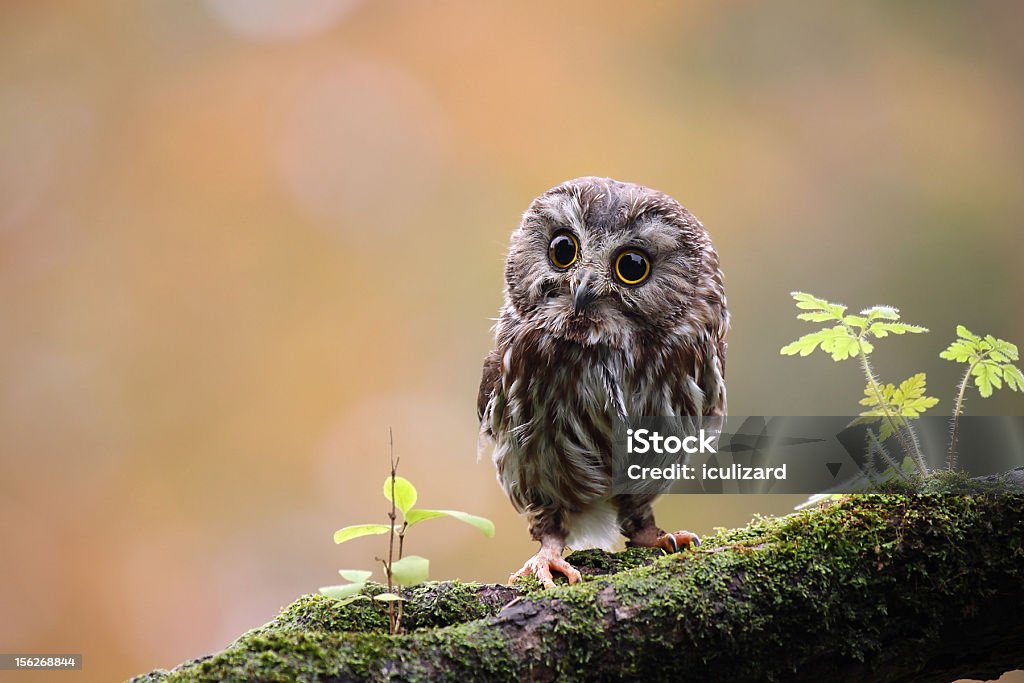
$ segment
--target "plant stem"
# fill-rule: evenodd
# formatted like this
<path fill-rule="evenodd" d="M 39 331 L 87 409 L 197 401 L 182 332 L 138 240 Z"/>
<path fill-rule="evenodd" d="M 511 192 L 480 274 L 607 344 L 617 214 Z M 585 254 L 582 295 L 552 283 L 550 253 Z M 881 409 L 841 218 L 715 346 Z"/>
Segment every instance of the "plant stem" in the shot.
<path fill-rule="evenodd" d="M 901 479 L 908 480 L 908 477 L 899 464 L 890 456 L 888 452 L 872 430 L 868 428 L 867 435 L 869 446 L 869 452 L 873 451 L 879 454 Z"/>
<path fill-rule="evenodd" d="M 890 411 L 882 393 L 881 388 L 862 346 L 862 340 L 860 336 L 857 337 L 858 352 L 861 360 L 862 368 L 879 406 L 885 417 L 889 422 L 898 438 L 905 454 L 915 460 L 919 470 L 923 474 L 927 474 L 927 468 L 923 456 L 919 450 L 912 449 L 905 436 L 899 427 Z"/>
<path fill-rule="evenodd" d="M 924 459 L 919 440 L 916 433 L 908 419 L 902 419 L 903 427 L 906 431 L 914 450 L 919 468 L 922 474 L 928 474 L 927 464 Z"/>
<path fill-rule="evenodd" d="M 952 471 L 956 466 L 956 451 L 958 431 L 958 418 L 962 413 L 962 409 L 965 393 L 973 368 L 977 365 L 978 360 L 970 365 L 965 372 L 959 384 L 958 393 L 953 412 L 951 433 L 949 450 L 947 457 L 947 468 Z"/>
<path fill-rule="evenodd" d="M 391 475 L 391 509 L 389 513 L 390 523 L 389 546 L 388 558 L 384 568 L 387 580 L 387 588 L 389 593 L 393 593 L 392 565 L 394 560 L 395 540 L 395 525 L 397 517 L 397 512 L 395 500 L 395 489 L 398 460 L 394 457 L 393 436 L 391 428 L 389 429 Z M 388 612 L 390 632 L 393 636 L 398 632 L 401 616 L 401 605 L 396 616 L 395 601 L 391 599 L 388 603 Z"/>

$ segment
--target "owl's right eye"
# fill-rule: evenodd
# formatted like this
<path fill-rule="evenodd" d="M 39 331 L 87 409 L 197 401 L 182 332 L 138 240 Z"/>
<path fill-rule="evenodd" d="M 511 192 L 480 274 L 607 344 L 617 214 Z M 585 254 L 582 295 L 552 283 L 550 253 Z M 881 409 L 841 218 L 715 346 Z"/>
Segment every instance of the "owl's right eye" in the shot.
<path fill-rule="evenodd" d="M 578 257 L 579 247 L 576 237 L 570 232 L 562 230 L 556 233 L 550 242 L 548 253 L 551 264 L 558 269 L 563 270 L 568 268 L 575 263 Z"/>

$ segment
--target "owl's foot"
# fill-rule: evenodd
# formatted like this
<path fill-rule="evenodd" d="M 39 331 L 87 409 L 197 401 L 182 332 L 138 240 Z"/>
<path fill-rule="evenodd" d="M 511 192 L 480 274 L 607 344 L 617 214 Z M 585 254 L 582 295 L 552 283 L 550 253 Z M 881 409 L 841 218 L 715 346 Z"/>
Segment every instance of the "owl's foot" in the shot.
<path fill-rule="evenodd" d="M 675 553 L 686 549 L 699 547 L 702 543 L 697 535 L 687 531 L 680 531 L 673 533 L 666 533 L 655 527 L 647 527 L 632 537 L 626 545 L 632 547 L 645 547 L 660 548 L 669 553 Z"/>
<path fill-rule="evenodd" d="M 669 553 L 673 553 L 680 552 L 687 549 L 695 549 L 701 545 L 701 541 L 697 535 L 687 531 L 679 531 L 674 533 L 665 533 L 659 536 L 656 540 L 654 546 L 662 549 Z"/>
<path fill-rule="evenodd" d="M 539 551 L 524 564 L 522 568 L 509 577 L 509 583 L 513 584 L 518 577 L 534 575 L 546 588 L 555 586 L 551 570 L 564 574 L 570 584 L 580 583 L 582 579 L 580 572 L 564 559 L 560 553 L 551 549 L 542 547 Z"/>

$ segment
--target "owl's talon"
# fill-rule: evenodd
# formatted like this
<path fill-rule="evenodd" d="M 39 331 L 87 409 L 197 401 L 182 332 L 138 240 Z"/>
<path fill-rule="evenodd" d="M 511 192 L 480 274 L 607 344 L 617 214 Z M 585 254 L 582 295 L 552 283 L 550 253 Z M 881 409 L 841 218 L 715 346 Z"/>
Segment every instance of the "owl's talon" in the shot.
<path fill-rule="evenodd" d="M 543 548 L 525 563 L 522 568 L 509 577 L 509 583 L 513 584 L 517 578 L 531 575 L 538 579 L 544 586 L 549 588 L 555 585 L 552 573 L 552 569 L 564 575 L 570 584 L 580 583 L 582 579 L 580 572 L 558 554 L 553 553 Z"/>
<path fill-rule="evenodd" d="M 701 546 L 701 541 L 697 535 L 687 531 L 680 531 L 673 533 L 664 533 L 657 539 L 654 546 L 662 549 L 669 553 L 676 553 L 686 549 L 695 548 Z"/>

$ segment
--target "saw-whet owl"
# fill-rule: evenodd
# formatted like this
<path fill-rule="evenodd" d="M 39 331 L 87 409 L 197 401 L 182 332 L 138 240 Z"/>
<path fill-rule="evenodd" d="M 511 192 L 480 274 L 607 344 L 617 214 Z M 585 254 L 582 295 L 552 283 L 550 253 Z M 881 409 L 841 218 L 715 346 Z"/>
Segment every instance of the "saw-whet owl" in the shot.
<path fill-rule="evenodd" d="M 688 210 L 666 193 L 606 178 L 584 177 L 562 183 L 533 200 L 512 235 L 505 268 L 504 302 L 495 329 L 496 343 L 484 364 L 478 400 L 481 444 L 491 448 L 499 482 L 515 508 L 528 519 L 531 535 L 542 547 L 510 580 L 529 573 L 551 586 L 553 569 L 575 583 L 582 577 L 562 556 L 565 548 L 610 547 L 622 534 L 631 545 L 672 549 L 700 542 L 689 532 L 666 533 L 656 525 L 651 505 L 657 494 L 613 495 L 611 481 L 613 434 L 616 420 L 629 416 L 723 416 L 726 410 L 725 359 L 729 320 L 719 259 L 705 228 Z"/>

